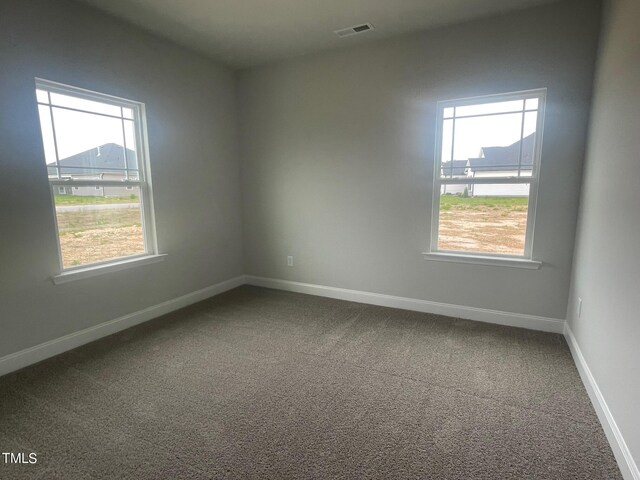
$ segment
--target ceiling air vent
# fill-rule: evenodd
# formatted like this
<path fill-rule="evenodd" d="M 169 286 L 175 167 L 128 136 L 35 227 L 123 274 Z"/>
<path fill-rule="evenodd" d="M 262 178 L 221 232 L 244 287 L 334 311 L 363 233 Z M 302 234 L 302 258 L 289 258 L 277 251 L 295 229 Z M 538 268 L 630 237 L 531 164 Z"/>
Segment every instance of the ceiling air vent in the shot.
<path fill-rule="evenodd" d="M 355 26 L 341 29 L 334 31 L 335 34 L 340 37 L 344 37 L 353 35 L 361 33 L 372 30 L 374 28 L 372 24 L 368 23 Z"/>

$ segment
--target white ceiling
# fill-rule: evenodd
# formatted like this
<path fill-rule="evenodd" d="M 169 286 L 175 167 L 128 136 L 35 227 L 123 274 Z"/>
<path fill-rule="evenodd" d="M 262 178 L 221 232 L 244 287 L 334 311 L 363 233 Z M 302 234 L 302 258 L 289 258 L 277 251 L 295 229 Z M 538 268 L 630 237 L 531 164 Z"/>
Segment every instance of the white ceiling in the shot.
<path fill-rule="evenodd" d="M 245 67 L 288 57 L 382 38 L 521 8 L 548 2 L 554 0 L 82 0 L 114 15 L 234 67 Z M 332 31 L 371 21 L 376 30 L 345 38 L 338 38 Z"/>

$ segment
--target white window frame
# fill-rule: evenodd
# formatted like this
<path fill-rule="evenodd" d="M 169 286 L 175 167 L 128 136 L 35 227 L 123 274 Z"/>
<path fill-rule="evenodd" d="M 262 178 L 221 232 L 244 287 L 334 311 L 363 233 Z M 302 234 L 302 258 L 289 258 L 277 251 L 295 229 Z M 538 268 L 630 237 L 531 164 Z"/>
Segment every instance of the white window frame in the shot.
<path fill-rule="evenodd" d="M 35 82 L 36 90 L 44 90 L 51 93 L 56 93 L 99 102 L 121 107 L 121 117 L 66 107 L 58 107 L 92 114 L 132 120 L 134 125 L 135 148 L 138 166 L 132 170 L 125 161 L 126 180 L 103 180 L 101 174 L 99 179 L 82 180 L 61 176 L 55 134 L 55 123 L 52 115 L 52 122 L 56 160 L 56 164 L 47 166 L 56 168 L 57 177 L 49 179 L 58 248 L 59 266 L 59 273 L 53 277 L 54 283 L 64 283 L 78 279 L 90 277 L 104 273 L 163 260 L 164 255 L 158 254 L 153 197 L 149 158 L 145 105 L 139 102 L 42 79 L 36 77 Z M 144 241 L 144 253 L 114 258 L 98 262 L 65 268 L 63 262 L 57 219 L 55 208 L 54 189 L 61 186 L 86 187 L 94 186 L 97 190 L 107 186 L 123 187 L 139 187 L 141 219 Z M 42 103 L 36 97 L 36 106 L 51 106 L 51 98 L 48 94 L 49 103 Z M 133 112 L 133 118 L 125 117 L 124 112 L 125 107 Z M 137 179 L 129 177 L 129 171 L 137 172 Z M 125 153 L 127 147 L 125 139 Z"/>
<path fill-rule="evenodd" d="M 539 89 L 442 101 L 438 102 L 437 107 L 436 134 L 431 229 L 428 251 L 424 253 L 425 259 L 490 265 L 507 266 L 536 269 L 543 263 L 533 259 L 533 246 L 540 166 L 547 88 Z M 463 177 L 441 178 L 442 139 L 445 109 L 480 104 L 517 100 L 524 100 L 522 110 L 516 110 L 512 113 L 523 112 L 522 132 L 524 128 L 524 113 L 528 111 L 526 105 L 526 99 L 538 99 L 536 131 L 533 162 L 531 176 L 497 177 Z M 438 249 L 440 203 L 441 187 L 447 184 L 481 184 L 530 184 L 524 252 L 523 256 L 504 254 L 442 250 Z M 455 142 L 455 126 L 451 140 Z"/>

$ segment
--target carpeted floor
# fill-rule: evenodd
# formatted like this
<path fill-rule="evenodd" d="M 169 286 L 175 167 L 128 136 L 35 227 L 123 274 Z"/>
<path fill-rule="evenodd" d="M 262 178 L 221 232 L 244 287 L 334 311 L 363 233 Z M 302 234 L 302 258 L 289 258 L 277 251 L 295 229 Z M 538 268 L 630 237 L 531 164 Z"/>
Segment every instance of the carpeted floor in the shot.
<path fill-rule="evenodd" d="M 0 379 L 0 451 L 38 453 L 36 465 L 0 464 L 0 478 L 85 479 L 317 478 L 542 479 L 618 479 L 621 475 L 562 336 L 252 287 L 243 287 L 75 350 Z"/>

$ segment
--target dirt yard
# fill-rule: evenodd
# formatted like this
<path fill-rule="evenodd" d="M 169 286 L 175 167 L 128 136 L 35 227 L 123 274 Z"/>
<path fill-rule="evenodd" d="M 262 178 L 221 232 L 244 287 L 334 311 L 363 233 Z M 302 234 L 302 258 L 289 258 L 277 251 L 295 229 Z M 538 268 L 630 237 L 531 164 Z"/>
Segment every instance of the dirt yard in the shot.
<path fill-rule="evenodd" d="M 524 248 L 527 218 L 527 208 L 526 199 L 501 199 L 491 202 L 490 197 L 465 199 L 458 197 L 451 199 L 442 198 L 441 205 L 438 249 L 442 250 L 519 255 L 524 254 Z"/>
<path fill-rule="evenodd" d="M 118 208 L 111 210 L 100 210 L 85 212 L 57 212 L 57 218 L 63 262 L 65 268 L 92 263 L 125 256 L 144 253 L 144 242 L 139 208 Z"/>
<path fill-rule="evenodd" d="M 441 199 L 439 239 L 438 249 L 456 251 L 520 255 L 524 254 L 524 247 L 527 216 L 527 198 L 476 197 L 464 198 L 453 195 L 443 195 Z M 114 258 L 144 253 L 144 242 L 139 208 L 123 208 L 83 211 L 58 211 L 57 217 L 63 261 L 65 268 L 102 261 Z M 131 198 L 124 198 L 121 200 L 131 202 Z"/>

